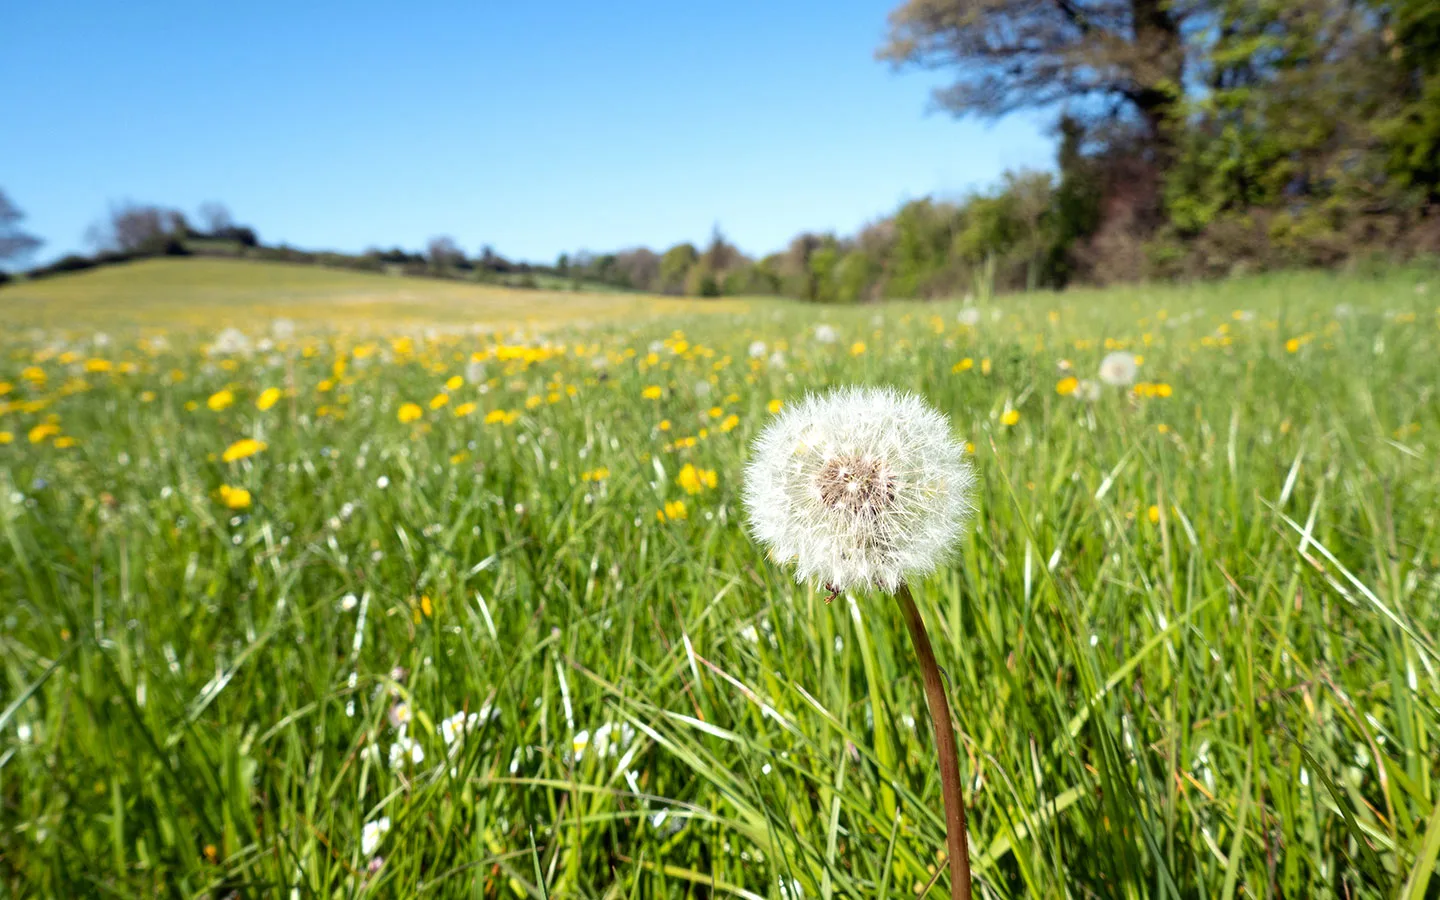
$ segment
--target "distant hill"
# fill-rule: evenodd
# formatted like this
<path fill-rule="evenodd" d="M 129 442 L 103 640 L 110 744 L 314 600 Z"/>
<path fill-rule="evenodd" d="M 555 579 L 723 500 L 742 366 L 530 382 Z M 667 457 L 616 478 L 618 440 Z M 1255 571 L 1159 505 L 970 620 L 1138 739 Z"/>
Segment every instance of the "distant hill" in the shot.
<path fill-rule="evenodd" d="M 315 325 L 356 326 L 402 321 L 548 324 L 579 319 L 608 319 L 687 307 L 717 311 L 733 304 L 690 301 L 646 295 L 553 289 L 525 290 L 448 280 L 391 276 L 284 263 L 192 257 L 146 259 L 32 281 L 18 281 L 0 287 L 0 327 L 92 328 L 131 325 L 166 327 L 263 327 L 277 317 Z"/>

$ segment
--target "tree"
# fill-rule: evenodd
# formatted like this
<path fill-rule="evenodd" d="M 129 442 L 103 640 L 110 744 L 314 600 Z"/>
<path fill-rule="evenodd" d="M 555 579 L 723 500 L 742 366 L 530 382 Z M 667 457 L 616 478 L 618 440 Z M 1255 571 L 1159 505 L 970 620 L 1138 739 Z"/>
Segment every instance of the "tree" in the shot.
<path fill-rule="evenodd" d="M 182 242 L 188 233 L 188 224 L 181 212 L 152 205 L 144 205 L 127 202 L 111 208 L 107 219 L 90 227 L 86 238 L 101 251 L 107 250 L 130 254 L 175 254 L 184 252 Z"/>
<path fill-rule="evenodd" d="M 681 243 L 672 247 L 662 255 L 659 270 L 659 286 L 662 293 L 677 295 L 684 293 L 690 268 L 698 261 L 699 253 L 691 243 Z"/>
<path fill-rule="evenodd" d="M 24 213 L 15 205 L 4 191 L 0 189 L 0 264 L 24 260 L 44 243 L 41 239 L 22 230 L 18 224 L 25 219 Z"/>
<path fill-rule="evenodd" d="M 465 261 L 464 253 L 453 239 L 447 236 L 439 236 L 431 239 L 428 243 L 426 253 L 427 260 L 432 269 L 443 270 L 454 268 Z"/>
<path fill-rule="evenodd" d="M 1205 0 L 909 0 L 891 13 L 889 39 L 877 55 L 895 65 L 955 70 L 955 81 L 935 92 L 937 105 L 956 114 L 995 118 L 1025 108 L 1045 108 L 1060 104 L 1109 104 L 1112 111 L 1136 115 L 1159 156 L 1165 156 L 1177 124 L 1177 104 L 1183 96 L 1187 69 L 1186 28 L 1201 10 Z"/>

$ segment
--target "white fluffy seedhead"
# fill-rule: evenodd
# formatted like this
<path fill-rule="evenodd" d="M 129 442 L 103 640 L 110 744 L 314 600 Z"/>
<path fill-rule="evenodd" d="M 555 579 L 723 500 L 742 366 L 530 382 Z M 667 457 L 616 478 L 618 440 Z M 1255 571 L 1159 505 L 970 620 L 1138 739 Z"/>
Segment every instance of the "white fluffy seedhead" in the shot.
<path fill-rule="evenodd" d="M 746 472 L 744 497 L 751 531 L 777 562 L 794 564 L 797 581 L 817 583 L 836 591 L 874 587 L 893 593 L 906 578 L 928 574 L 947 557 L 972 512 L 970 496 L 975 477 L 961 444 L 952 437 L 947 419 L 918 397 L 885 388 L 847 388 L 809 397 L 782 412 L 756 439 Z"/>
<path fill-rule="evenodd" d="M 1101 362 L 1098 373 L 1101 381 L 1108 385 L 1115 386 L 1128 386 L 1135 381 L 1138 371 L 1138 365 L 1133 354 L 1123 351 L 1116 351 L 1107 355 Z"/>

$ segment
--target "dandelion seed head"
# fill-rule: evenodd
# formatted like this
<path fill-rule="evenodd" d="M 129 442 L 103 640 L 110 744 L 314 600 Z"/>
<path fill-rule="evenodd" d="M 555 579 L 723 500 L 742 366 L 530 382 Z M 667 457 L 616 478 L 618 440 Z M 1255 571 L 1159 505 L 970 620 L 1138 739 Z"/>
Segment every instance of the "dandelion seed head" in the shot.
<path fill-rule="evenodd" d="M 971 513 L 970 493 L 974 472 L 964 458 L 963 445 L 951 436 L 948 421 L 918 397 L 882 388 L 845 388 L 786 407 L 756 440 L 746 474 L 745 500 L 751 531 L 778 562 L 794 564 L 797 580 L 840 590 L 874 587 L 893 592 L 906 577 L 923 576 L 941 563 L 953 546 Z"/>
<path fill-rule="evenodd" d="M 1134 355 L 1123 351 L 1116 351 L 1105 356 L 1100 365 L 1099 372 L 1099 379 L 1107 385 L 1116 386 L 1128 386 L 1134 382 L 1138 371 L 1138 364 Z"/>

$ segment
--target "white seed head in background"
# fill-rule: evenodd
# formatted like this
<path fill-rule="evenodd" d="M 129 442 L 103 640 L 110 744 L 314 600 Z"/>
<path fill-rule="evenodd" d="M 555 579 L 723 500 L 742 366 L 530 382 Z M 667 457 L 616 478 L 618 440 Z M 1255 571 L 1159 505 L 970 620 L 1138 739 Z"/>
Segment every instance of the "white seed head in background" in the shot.
<path fill-rule="evenodd" d="M 1133 354 L 1123 351 L 1116 351 L 1107 355 L 1101 362 L 1099 370 L 1099 379 L 1107 385 L 1116 386 L 1129 386 L 1135 381 L 1138 370 L 1138 365 Z"/>
<path fill-rule="evenodd" d="M 948 556 L 972 513 L 973 468 L 965 461 L 963 445 L 951 435 L 948 420 L 919 397 L 885 388 L 841 388 L 786 407 L 756 439 L 745 475 L 744 497 L 751 532 L 777 562 L 794 565 L 797 582 L 811 582 L 838 592 L 875 587 L 893 593 L 903 581 L 930 573 Z"/>

